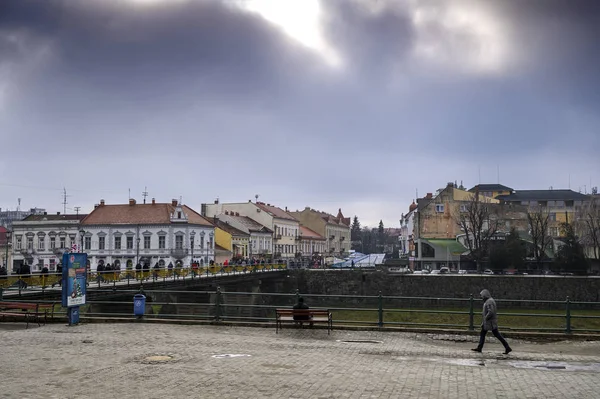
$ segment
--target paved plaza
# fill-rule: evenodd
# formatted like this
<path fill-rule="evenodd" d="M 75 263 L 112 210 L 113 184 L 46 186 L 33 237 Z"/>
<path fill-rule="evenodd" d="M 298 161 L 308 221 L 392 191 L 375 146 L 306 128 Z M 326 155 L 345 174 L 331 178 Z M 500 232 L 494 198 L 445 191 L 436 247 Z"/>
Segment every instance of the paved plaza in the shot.
<path fill-rule="evenodd" d="M 73 327 L 55 324 L 27 329 L 21 324 L 0 324 L 1 355 L 0 368 L 0 398 L 334 398 L 597 398 L 600 394 L 600 342 L 579 342 L 539 343 L 509 340 L 514 351 L 508 356 L 501 355 L 502 347 L 491 338 L 481 354 L 471 352 L 476 337 L 390 332 L 356 331 L 333 331 L 329 337 L 326 330 L 288 329 L 276 334 L 274 328 L 174 325 L 139 323 L 117 324 L 85 324 Z"/>

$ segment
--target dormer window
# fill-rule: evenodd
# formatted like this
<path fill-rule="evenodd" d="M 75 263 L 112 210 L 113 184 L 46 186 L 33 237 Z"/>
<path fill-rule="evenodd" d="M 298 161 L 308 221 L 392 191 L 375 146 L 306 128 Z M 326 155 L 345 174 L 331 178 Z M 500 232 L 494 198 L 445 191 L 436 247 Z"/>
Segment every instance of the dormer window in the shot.
<path fill-rule="evenodd" d="M 178 215 L 177 218 L 180 219 L 181 219 L 181 211 L 178 211 L 177 214 Z"/>

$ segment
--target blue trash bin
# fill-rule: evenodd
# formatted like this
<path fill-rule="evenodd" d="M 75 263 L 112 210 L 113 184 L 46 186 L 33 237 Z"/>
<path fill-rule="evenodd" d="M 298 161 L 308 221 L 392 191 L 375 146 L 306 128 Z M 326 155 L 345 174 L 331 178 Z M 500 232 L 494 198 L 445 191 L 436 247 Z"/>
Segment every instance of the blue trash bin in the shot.
<path fill-rule="evenodd" d="M 145 311 L 145 305 L 146 299 L 145 295 L 141 294 L 137 294 L 135 295 L 134 296 L 134 315 L 138 317 L 142 317 L 144 315 Z"/>

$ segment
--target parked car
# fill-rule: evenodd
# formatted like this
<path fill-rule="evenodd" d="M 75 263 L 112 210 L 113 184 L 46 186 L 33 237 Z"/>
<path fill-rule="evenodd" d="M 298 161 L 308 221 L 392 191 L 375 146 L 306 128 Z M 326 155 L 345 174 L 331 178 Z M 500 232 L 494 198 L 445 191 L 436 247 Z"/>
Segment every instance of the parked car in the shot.
<path fill-rule="evenodd" d="M 446 274 L 450 273 L 450 271 L 448 267 L 441 267 L 439 270 L 440 274 Z"/>
<path fill-rule="evenodd" d="M 443 274 L 441 272 L 441 271 L 442 270 L 432 270 L 430 274 L 433 275 Z"/>
<path fill-rule="evenodd" d="M 458 274 L 467 274 L 467 270 L 458 270 Z"/>
<path fill-rule="evenodd" d="M 487 270 L 484 270 L 483 274 L 489 275 L 493 275 L 495 274 L 493 270 L 489 269 L 485 269 Z"/>

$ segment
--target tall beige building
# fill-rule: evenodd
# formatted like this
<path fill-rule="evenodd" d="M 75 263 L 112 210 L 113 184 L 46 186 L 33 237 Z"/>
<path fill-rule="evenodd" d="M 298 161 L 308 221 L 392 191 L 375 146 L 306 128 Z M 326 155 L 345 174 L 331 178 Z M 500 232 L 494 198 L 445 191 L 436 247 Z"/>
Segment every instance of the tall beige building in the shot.
<path fill-rule="evenodd" d="M 306 207 L 303 211 L 289 212 L 293 217 L 299 221 L 301 225 L 305 226 L 322 236 L 326 238 L 325 253 L 334 256 L 344 256 L 349 253 L 351 244 L 350 235 L 350 218 L 345 218 L 340 208 L 336 216 Z"/>

